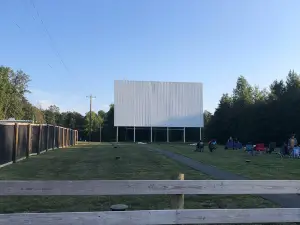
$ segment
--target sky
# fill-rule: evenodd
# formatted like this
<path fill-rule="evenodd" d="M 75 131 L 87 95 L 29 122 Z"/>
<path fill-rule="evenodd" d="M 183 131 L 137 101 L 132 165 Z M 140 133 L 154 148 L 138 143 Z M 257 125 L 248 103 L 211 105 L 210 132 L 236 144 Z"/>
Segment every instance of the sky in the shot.
<path fill-rule="evenodd" d="M 29 88 L 32 92 L 27 98 L 34 104 L 45 108 L 52 104 L 57 105 L 63 111 L 77 111 L 83 114 L 89 110 L 89 99 L 85 97 L 91 94 L 96 97 L 93 101 L 93 110 L 107 110 L 114 98 L 113 81 L 117 79 L 138 80 L 203 82 L 204 88 L 204 109 L 214 112 L 223 93 L 231 93 L 239 75 L 244 75 L 250 84 L 266 89 L 274 79 L 284 79 L 291 68 L 300 73 L 300 1 L 295 0 L 144 0 L 5 0 L 0 0 L 0 26 L 2 30 L 0 37 L 0 65 L 8 66 L 16 70 L 21 69 L 31 77 Z"/>

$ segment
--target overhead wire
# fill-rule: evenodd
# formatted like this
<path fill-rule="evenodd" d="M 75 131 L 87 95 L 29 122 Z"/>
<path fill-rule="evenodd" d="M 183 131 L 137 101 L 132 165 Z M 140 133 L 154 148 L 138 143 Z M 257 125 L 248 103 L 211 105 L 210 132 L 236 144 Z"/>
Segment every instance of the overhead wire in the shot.
<path fill-rule="evenodd" d="M 66 71 L 71 75 L 71 73 L 65 62 L 58 49 L 55 45 L 54 39 L 52 37 L 46 25 L 41 17 L 38 9 L 35 4 L 33 0 L 30 0 L 30 2 L 33 8 L 35 9 L 37 16 L 39 19 L 46 34 L 49 39 L 50 43 L 50 45 L 55 54 L 58 58 L 61 63 Z M 35 19 L 34 16 L 33 18 Z"/>

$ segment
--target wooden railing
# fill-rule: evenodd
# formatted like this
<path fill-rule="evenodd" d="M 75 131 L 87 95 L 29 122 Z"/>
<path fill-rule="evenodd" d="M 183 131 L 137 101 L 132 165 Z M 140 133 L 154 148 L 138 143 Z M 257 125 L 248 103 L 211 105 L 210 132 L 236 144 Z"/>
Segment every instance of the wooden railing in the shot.
<path fill-rule="evenodd" d="M 180 224 L 212 224 L 235 223 L 271 223 L 300 222 L 300 208 L 270 208 L 248 209 L 184 209 L 184 199 L 183 194 L 199 194 L 203 195 L 210 194 L 217 195 L 230 194 L 234 195 L 239 194 L 296 194 L 300 193 L 300 181 L 296 180 L 95 180 L 81 181 L 0 181 L 0 196 L 21 196 L 36 195 L 70 196 L 79 195 L 83 196 L 102 195 L 175 195 L 172 199 L 172 209 L 168 210 L 146 210 L 130 211 L 76 212 L 52 213 L 28 213 L 0 214 L 0 224 L 20 225 L 22 224 L 41 225 L 51 225 L 49 224 L 63 225 L 67 224 L 78 225 L 86 224 L 91 225 L 135 225 Z M 179 179 L 183 179 L 183 175 L 179 175 Z"/>

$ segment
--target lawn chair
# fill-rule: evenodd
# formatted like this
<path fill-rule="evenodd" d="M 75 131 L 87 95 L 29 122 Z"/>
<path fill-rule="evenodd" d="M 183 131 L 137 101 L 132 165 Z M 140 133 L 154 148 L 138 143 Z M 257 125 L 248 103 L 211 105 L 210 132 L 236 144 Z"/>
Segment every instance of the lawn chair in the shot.
<path fill-rule="evenodd" d="M 244 147 L 246 147 L 246 151 L 247 153 L 252 155 L 253 157 L 254 153 L 254 149 L 252 144 L 250 143 L 249 143 Z"/>
<path fill-rule="evenodd" d="M 294 149 L 292 151 L 290 156 L 293 158 L 300 158 L 300 147 L 294 147 Z"/>
<path fill-rule="evenodd" d="M 256 144 L 256 145 L 254 149 L 256 151 L 260 153 L 261 153 L 265 152 L 266 148 L 265 149 L 264 143 L 260 143 Z"/>
<path fill-rule="evenodd" d="M 267 151 L 267 153 L 271 154 L 271 153 L 275 151 L 276 147 L 276 142 L 271 142 L 269 145 L 269 147 Z"/>

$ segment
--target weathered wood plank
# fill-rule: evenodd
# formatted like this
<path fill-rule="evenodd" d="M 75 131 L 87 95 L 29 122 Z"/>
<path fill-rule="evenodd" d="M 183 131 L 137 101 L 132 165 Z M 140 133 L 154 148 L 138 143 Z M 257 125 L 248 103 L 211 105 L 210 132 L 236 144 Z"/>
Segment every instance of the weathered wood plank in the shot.
<path fill-rule="evenodd" d="M 248 223 L 275 223 L 296 222 L 300 222 L 300 208 L 267 208 L 263 209 L 202 209 L 180 210 L 154 210 L 132 211 L 126 211 L 120 212 L 116 211 L 94 212 L 55 213 L 9 214 L 0 214 L 0 224 L 19 225 L 23 224 L 40 225 L 48 225 L 52 224 L 61 225 L 81 225 L 85 224 L 92 225 L 147 225 L 170 224 L 201 224 Z"/>
<path fill-rule="evenodd" d="M 184 209 L 184 195 L 182 194 L 178 195 L 172 195 L 171 198 L 171 209 Z M 177 178 L 179 180 L 184 181 L 184 174 L 180 173 Z"/>
<path fill-rule="evenodd" d="M 248 194 L 293 194 L 300 193 L 300 181 L 296 180 L 187 180 L 183 181 L 173 180 L 91 180 L 61 181 L 7 181 L 0 181 L 0 196 L 7 195 L 142 195 L 165 194 Z"/>

